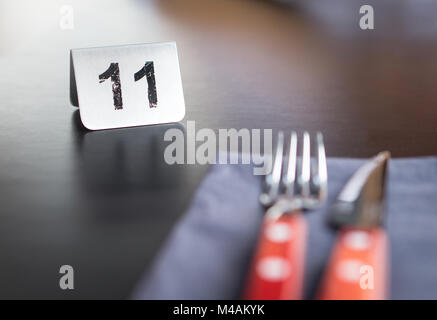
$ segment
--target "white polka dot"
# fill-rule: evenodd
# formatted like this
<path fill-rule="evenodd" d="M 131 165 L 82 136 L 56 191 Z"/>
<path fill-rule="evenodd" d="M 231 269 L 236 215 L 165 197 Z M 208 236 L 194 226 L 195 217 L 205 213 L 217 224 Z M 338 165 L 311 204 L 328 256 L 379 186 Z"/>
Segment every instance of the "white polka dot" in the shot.
<path fill-rule="evenodd" d="M 265 234 L 268 239 L 273 242 L 282 243 L 288 241 L 292 236 L 292 230 L 290 226 L 288 224 L 284 223 L 274 223 L 266 228 Z"/>
<path fill-rule="evenodd" d="M 369 248 L 371 240 L 369 235 L 367 232 L 361 231 L 352 231 L 354 232 L 350 232 L 345 236 L 344 241 L 345 245 L 350 248 L 356 250 L 364 250 Z"/>
<path fill-rule="evenodd" d="M 363 264 L 362 261 L 358 260 L 354 260 L 350 259 L 351 260 L 346 260 L 342 261 L 337 265 L 336 272 L 338 277 L 343 280 L 349 282 L 357 282 L 359 281 L 361 276 L 360 269 Z"/>
<path fill-rule="evenodd" d="M 288 261 L 282 258 L 278 257 L 269 257 L 263 259 L 258 263 L 257 267 L 257 271 L 260 276 L 266 280 L 273 281 L 280 281 L 285 279 L 289 276 L 291 271 L 291 267 Z"/>

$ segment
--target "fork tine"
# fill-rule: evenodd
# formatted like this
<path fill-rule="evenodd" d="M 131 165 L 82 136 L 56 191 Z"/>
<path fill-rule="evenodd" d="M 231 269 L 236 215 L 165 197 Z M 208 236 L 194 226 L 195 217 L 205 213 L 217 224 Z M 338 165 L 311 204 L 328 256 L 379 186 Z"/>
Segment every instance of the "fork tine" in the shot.
<path fill-rule="evenodd" d="M 316 186 L 319 200 L 322 201 L 326 198 L 327 192 L 327 171 L 326 154 L 323 140 L 323 136 L 321 132 L 317 132 L 316 138 L 317 146 L 317 165 L 316 174 L 313 179 L 315 187 Z"/>
<path fill-rule="evenodd" d="M 310 193 L 310 184 L 309 186 L 310 178 L 310 168 L 311 164 L 310 153 L 310 137 L 308 132 L 304 132 L 303 136 L 302 157 L 301 169 L 299 181 L 300 182 L 301 192 L 303 197 L 308 197 Z"/>
<path fill-rule="evenodd" d="M 272 177 L 271 186 L 269 194 L 271 199 L 275 199 L 279 193 L 279 189 L 282 169 L 283 154 L 283 150 L 284 140 L 283 133 L 282 131 L 278 133 L 277 147 L 276 150 L 274 163 L 272 171 Z"/>
<path fill-rule="evenodd" d="M 275 201 L 278 196 L 280 189 L 281 177 L 283 157 L 283 153 L 284 139 L 283 133 L 281 130 L 278 134 L 277 144 L 275 153 L 275 157 L 273 165 L 272 173 L 265 178 L 271 180 L 267 182 L 268 188 L 267 192 L 261 194 L 260 198 L 260 202 L 265 206 L 269 206 Z"/>
<path fill-rule="evenodd" d="M 287 170 L 286 175 L 283 182 L 285 187 L 285 193 L 288 195 L 292 195 L 294 194 L 294 190 L 296 177 L 297 155 L 297 136 L 296 132 L 293 131 L 291 134 L 288 158 Z"/>

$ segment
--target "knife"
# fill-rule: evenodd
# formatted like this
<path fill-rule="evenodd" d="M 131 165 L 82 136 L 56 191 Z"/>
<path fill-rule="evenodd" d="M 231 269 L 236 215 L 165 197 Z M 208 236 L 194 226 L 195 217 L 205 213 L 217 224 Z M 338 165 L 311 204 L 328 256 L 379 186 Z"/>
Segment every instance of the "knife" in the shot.
<path fill-rule="evenodd" d="M 352 176 L 338 196 L 328 215 L 328 224 L 339 232 L 321 283 L 321 287 L 318 293 L 318 298 L 325 300 L 378 300 L 387 299 L 388 293 L 388 241 L 385 229 L 383 228 L 384 212 L 384 195 L 387 165 L 391 154 L 386 151 L 380 153 L 362 166 Z"/>

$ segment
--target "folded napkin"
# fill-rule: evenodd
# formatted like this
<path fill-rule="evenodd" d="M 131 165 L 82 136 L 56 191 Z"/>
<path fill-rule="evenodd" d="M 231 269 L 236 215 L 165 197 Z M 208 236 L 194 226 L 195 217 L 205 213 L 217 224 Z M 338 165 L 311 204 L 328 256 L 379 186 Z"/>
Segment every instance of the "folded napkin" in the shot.
<path fill-rule="evenodd" d="M 140 282 L 133 295 L 133 299 L 240 299 L 247 271 L 257 240 L 263 216 L 263 209 L 257 202 L 261 190 L 260 177 L 252 175 L 252 167 L 243 165 L 214 165 L 201 184 L 188 211 L 174 228 L 156 259 L 150 270 Z M 390 295 L 392 299 L 437 299 L 437 157 L 390 160 L 389 168 L 386 205 L 387 211 L 386 224 L 391 246 L 391 274 Z M 323 270 L 328 258 L 336 235 L 325 224 L 325 216 L 329 207 L 347 180 L 365 160 L 357 159 L 333 159 L 328 159 L 329 195 L 325 205 L 319 209 L 306 214 L 309 230 L 307 258 L 305 274 L 305 296 L 309 299 L 313 298 Z"/>

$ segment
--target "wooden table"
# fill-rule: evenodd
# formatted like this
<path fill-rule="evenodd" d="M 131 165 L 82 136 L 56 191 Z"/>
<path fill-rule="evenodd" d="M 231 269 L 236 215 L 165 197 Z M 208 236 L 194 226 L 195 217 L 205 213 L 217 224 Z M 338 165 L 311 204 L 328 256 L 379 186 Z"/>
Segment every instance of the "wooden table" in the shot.
<path fill-rule="evenodd" d="M 0 245 L 1 258 L 0 298 L 125 298 L 153 259 L 172 227 L 187 207 L 194 191 L 207 170 L 205 166 L 167 166 L 163 160 L 163 133 L 170 125 L 95 132 L 87 132 L 80 124 L 77 110 L 69 104 L 69 48 L 176 40 L 178 47 L 187 109 L 186 120 L 195 120 L 197 128 L 264 128 L 303 131 L 323 131 L 329 156 L 368 157 L 386 148 L 396 157 L 437 155 L 437 15 L 437 4 L 426 1 L 365 1 L 375 7 L 375 30 L 363 31 L 358 27 L 360 1 L 342 0 L 320 1 L 293 1 L 291 6 L 268 1 L 218 0 L 151 1 L 125 0 L 74 1 L 74 30 L 64 30 L 59 27 L 60 2 L 0 1 L 0 70 L 1 119 L 0 124 Z M 66 263 L 75 268 L 75 289 L 67 292 L 59 289 L 59 267 Z"/>

